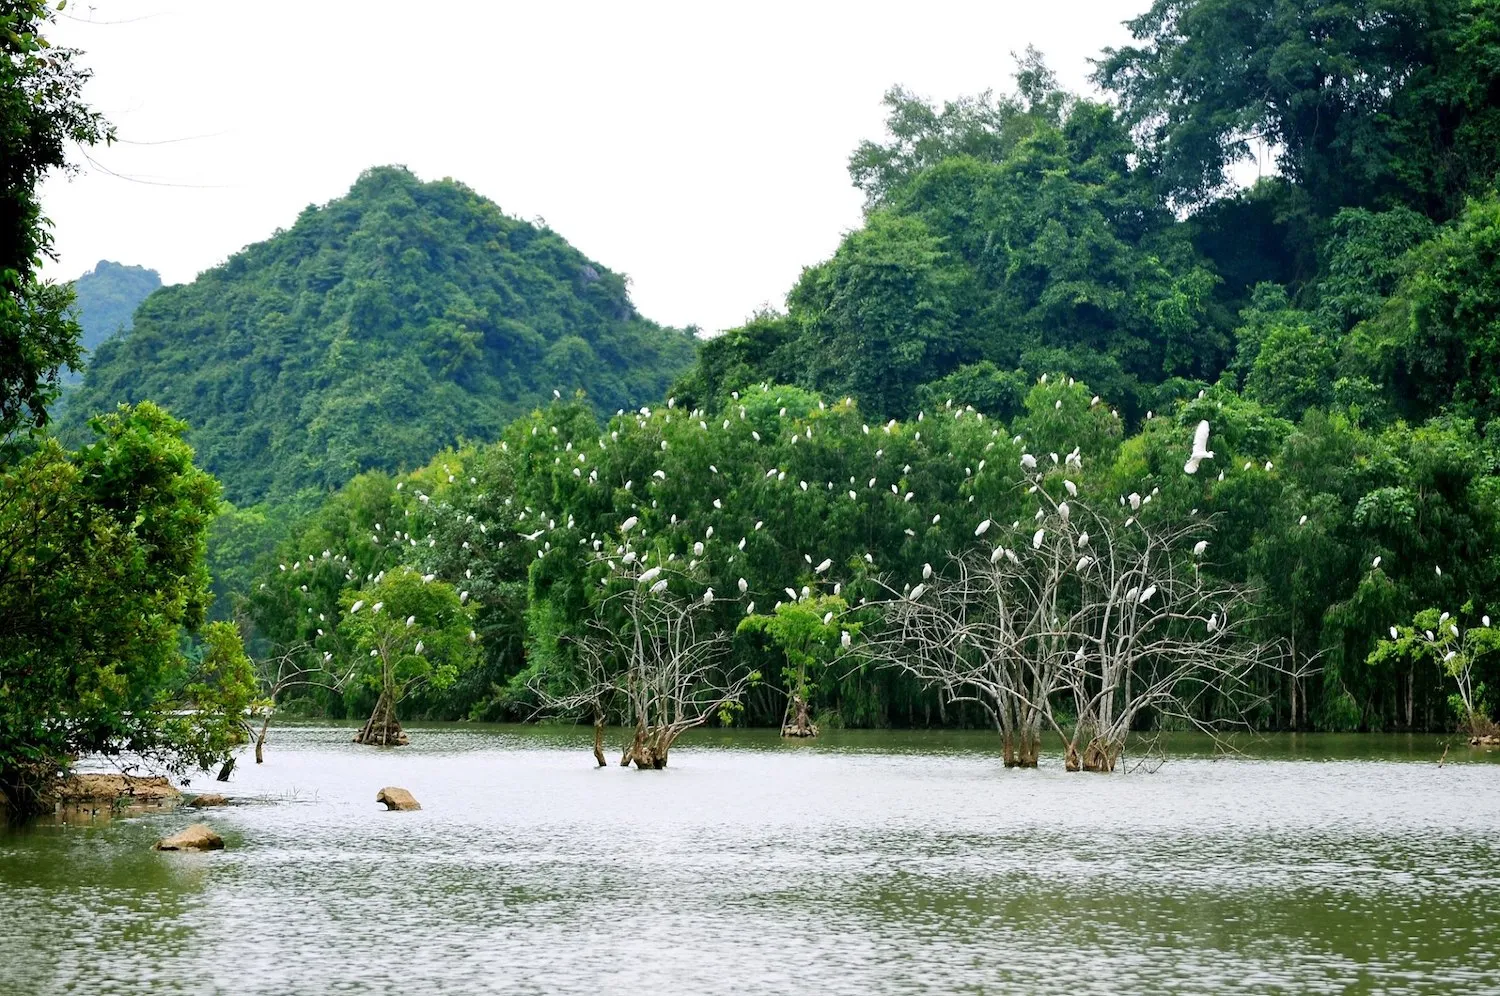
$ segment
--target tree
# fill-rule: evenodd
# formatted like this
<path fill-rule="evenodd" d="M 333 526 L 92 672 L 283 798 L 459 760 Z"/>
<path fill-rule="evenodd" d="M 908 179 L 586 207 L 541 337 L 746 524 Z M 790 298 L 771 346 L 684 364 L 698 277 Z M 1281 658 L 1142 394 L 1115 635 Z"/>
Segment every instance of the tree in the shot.
<path fill-rule="evenodd" d="M 1480 664 L 1493 665 L 1494 656 L 1500 649 L 1500 633 L 1491 628 L 1489 616 L 1483 617 L 1481 626 L 1460 627 L 1458 618 L 1433 607 L 1419 612 L 1408 626 L 1391 626 L 1389 640 L 1382 640 L 1370 656 L 1369 663 L 1377 667 L 1395 663 L 1412 670 L 1418 660 L 1437 666 L 1453 683 L 1455 690 L 1449 701 L 1459 719 L 1461 731 L 1475 737 L 1491 735 L 1495 729 L 1489 714 L 1488 687 L 1479 675 Z M 1472 603 L 1464 607 L 1465 614 L 1473 613 Z"/>
<path fill-rule="evenodd" d="M 95 441 L 70 454 L 52 438 L 0 476 L 0 788 L 17 809 L 42 806 L 50 783 L 82 754 L 131 755 L 181 771 L 222 761 L 243 729 L 244 713 L 254 695 L 254 678 L 233 626 L 206 629 L 200 654 L 184 654 L 184 634 L 201 627 L 210 595 L 204 556 L 207 531 L 218 504 L 218 485 L 209 475 L 193 466 L 191 450 L 182 439 L 186 426 L 149 403 L 93 419 Z"/>
<path fill-rule="evenodd" d="M 738 627 L 739 633 L 764 633 L 785 656 L 787 665 L 782 672 L 788 693 L 786 714 L 782 722 L 782 737 L 817 737 L 818 731 L 811 718 L 813 692 L 823 671 L 839 654 L 843 645 L 859 632 L 862 623 L 845 620 L 848 604 L 838 595 L 810 595 L 777 605 L 773 613 L 748 616 Z"/>
<path fill-rule="evenodd" d="M 408 694 L 425 686 L 447 687 L 472 663 L 475 653 L 471 614 L 453 586 L 403 565 L 378 576 L 372 585 L 350 595 L 339 629 L 349 645 L 356 676 L 378 692 L 378 699 L 368 722 L 356 737 L 356 742 L 382 746 L 400 746 L 409 742 L 396 715 L 398 705 Z"/>
<path fill-rule="evenodd" d="M 1159 165 L 1164 192 L 1185 203 L 1201 204 L 1228 188 L 1232 167 L 1251 157 L 1251 143 L 1260 142 L 1275 154 L 1279 171 L 1309 194 L 1320 217 L 1329 218 L 1341 207 L 1383 208 L 1404 204 L 1442 220 L 1459 210 L 1466 196 L 1483 190 L 1496 174 L 1500 112 L 1494 104 L 1500 24 L 1494 0 L 1353 0 L 1337 4 L 1308 0 L 1156 0 L 1147 12 L 1127 23 L 1138 45 L 1105 50 L 1097 68 L 1095 82 L 1117 94 L 1132 124 L 1140 130 L 1145 153 Z"/>
<path fill-rule="evenodd" d="M 8 0 L 0 5 L 0 440 L 23 425 L 42 426 L 48 422 L 48 407 L 59 391 L 63 367 L 79 365 L 79 325 L 70 312 L 72 290 L 38 279 L 37 272 L 44 260 L 53 257 L 51 237 L 36 194 L 38 185 L 49 171 L 68 168 L 66 153 L 69 141 L 89 145 L 113 141 L 113 130 L 83 102 L 82 89 L 91 74 L 76 63 L 77 50 L 53 47 L 42 34 L 56 16 L 46 0 Z"/>

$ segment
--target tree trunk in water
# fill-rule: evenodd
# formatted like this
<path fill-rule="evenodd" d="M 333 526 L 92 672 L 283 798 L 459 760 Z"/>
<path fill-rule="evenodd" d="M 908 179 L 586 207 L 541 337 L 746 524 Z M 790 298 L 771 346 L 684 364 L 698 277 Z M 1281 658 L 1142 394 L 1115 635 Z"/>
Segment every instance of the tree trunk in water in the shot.
<path fill-rule="evenodd" d="M 1037 768 L 1039 763 L 1040 743 L 1040 734 L 1035 731 L 1024 731 L 1019 738 L 1019 747 L 1016 753 L 1015 766 L 1025 768 Z"/>
<path fill-rule="evenodd" d="M 810 721 L 808 701 L 802 696 L 794 694 L 792 701 L 791 720 L 783 726 L 781 733 L 782 737 L 792 737 L 805 738 L 817 736 L 818 730 Z"/>
<path fill-rule="evenodd" d="M 1002 733 L 1002 738 L 1004 765 L 1006 769 L 1017 767 L 1020 763 L 1017 756 L 1015 741 L 1013 734 L 1009 732 Z"/>
<path fill-rule="evenodd" d="M 596 713 L 594 723 L 594 739 L 593 752 L 598 767 L 605 767 L 607 763 L 603 751 L 603 745 L 605 726 L 603 715 Z"/>
<path fill-rule="evenodd" d="M 387 690 L 382 690 L 371 716 L 360 732 L 354 739 L 357 743 L 379 746 L 403 746 L 409 742 L 396 717 L 393 698 Z"/>
<path fill-rule="evenodd" d="M 1070 742 L 1066 745 L 1065 760 L 1065 770 L 1071 772 L 1077 772 L 1082 770 L 1082 763 L 1077 749 L 1076 742 Z"/>
<path fill-rule="evenodd" d="M 268 728 L 271 716 L 268 712 L 256 740 L 255 747 L 255 760 L 257 764 L 263 763 L 263 748 L 266 741 Z"/>
<path fill-rule="evenodd" d="M 236 763 L 235 757 L 230 757 L 222 766 L 216 777 L 217 781 L 224 782 L 228 781 Z"/>
<path fill-rule="evenodd" d="M 1113 772 L 1120 750 L 1120 746 L 1103 740 L 1095 739 L 1086 746 L 1082 760 L 1082 769 L 1086 771 L 1099 772 Z"/>

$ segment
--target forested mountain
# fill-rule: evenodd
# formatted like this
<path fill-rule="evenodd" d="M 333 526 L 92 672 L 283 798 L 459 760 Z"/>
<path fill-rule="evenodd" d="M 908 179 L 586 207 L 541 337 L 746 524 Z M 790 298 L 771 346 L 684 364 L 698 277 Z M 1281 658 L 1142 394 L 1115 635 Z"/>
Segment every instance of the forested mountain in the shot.
<path fill-rule="evenodd" d="M 239 503 L 339 486 L 363 470 L 420 467 L 437 450 L 465 438 L 494 439 L 508 421 L 546 397 L 583 390 L 596 409 L 609 411 L 655 399 L 693 359 L 694 337 L 642 319 L 631 306 L 624 278 L 589 260 L 554 232 L 505 215 L 496 205 L 453 180 L 424 183 L 402 168 L 386 167 L 365 172 L 344 198 L 305 209 L 292 227 L 243 250 L 189 284 L 168 287 L 144 303 L 129 334 L 103 344 L 89 365 L 84 385 L 70 401 L 65 424 L 76 433 L 88 415 L 122 403 L 153 399 L 190 423 L 199 462 L 223 480 L 227 497 Z"/>
<path fill-rule="evenodd" d="M 96 266 L 73 281 L 76 315 L 81 328 L 80 345 L 86 353 L 91 353 L 98 345 L 118 331 L 129 329 L 134 311 L 146 297 L 163 285 L 157 271 L 140 266 L 101 260 Z"/>

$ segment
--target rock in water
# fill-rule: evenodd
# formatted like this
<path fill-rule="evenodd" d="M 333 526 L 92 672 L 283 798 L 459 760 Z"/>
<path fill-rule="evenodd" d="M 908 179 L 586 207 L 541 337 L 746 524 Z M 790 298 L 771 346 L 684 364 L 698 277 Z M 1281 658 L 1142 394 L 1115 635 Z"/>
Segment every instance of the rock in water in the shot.
<path fill-rule="evenodd" d="M 157 842 L 154 849 L 162 851 L 209 850 L 224 849 L 223 839 L 205 824 L 196 824 Z"/>
<path fill-rule="evenodd" d="M 214 793 L 204 793 L 193 798 L 187 805 L 194 808 L 202 808 L 226 806 L 230 804 L 230 800 L 225 795 Z"/>
<path fill-rule="evenodd" d="M 384 804 L 388 810 L 411 811 L 420 810 L 421 806 L 415 799 L 410 792 L 403 788 L 395 787 L 384 787 L 377 793 L 377 802 Z"/>
<path fill-rule="evenodd" d="M 182 794 L 163 776 L 136 776 L 117 774 L 88 773 L 70 775 L 57 789 L 57 801 L 65 806 L 112 805 L 118 800 L 121 805 L 177 805 Z"/>

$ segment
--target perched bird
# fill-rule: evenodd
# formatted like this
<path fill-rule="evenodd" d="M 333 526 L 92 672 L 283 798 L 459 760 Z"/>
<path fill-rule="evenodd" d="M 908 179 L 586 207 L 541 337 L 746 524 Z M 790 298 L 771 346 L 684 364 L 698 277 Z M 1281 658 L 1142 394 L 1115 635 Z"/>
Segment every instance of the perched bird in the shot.
<path fill-rule="evenodd" d="M 987 532 L 991 525 L 991 520 L 987 518 L 980 523 L 975 529 L 974 534 L 977 537 L 983 536 Z"/>
<path fill-rule="evenodd" d="M 705 606 L 711 605 L 714 600 L 714 591 L 710 586 L 705 592 L 703 596 L 702 601 Z"/>
<path fill-rule="evenodd" d="M 1149 600 L 1157 591 L 1157 586 L 1153 584 L 1141 592 L 1139 599 L 1140 604 L 1143 604 Z"/>
<path fill-rule="evenodd" d="M 1041 529 L 1037 529 L 1032 538 L 1032 543 L 1033 549 L 1040 549 L 1044 540 L 1045 530 Z"/>
<path fill-rule="evenodd" d="M 922 570 L 922 576 L 924 580 L 930 579 L 932 575 L 932 568 L 930 563 L 924 563 Z"/>
<path fill-rule="evenodd" d="M 748 582 L 742 577 L 737 580 L 738 589 L 742 594 L 746 592 L 748 588 Z"/>
<path fill-rule="evenodd" d="M 832 563 L 831 558 L 826 558 L 814 568 L 814 574 L 821 574 L 827 571 L 831 567 Z"/>
<path fill-rule="evenodd" d="M 846 630 L 841 632 L 841 645 L 844 649 L 848 649 L 851 645 L 852 640 L 850 632 Z"/>
<path fill-rule="evenodd" d="M 1213 459 L 1214 453 L 1207 448 L 1210 434 L 1210 426 L 1208 420 L 1201 420 L 1196 428 L 1191 455 L 1184 466 L 1185 473 L 1191 475 L 1196 473 L 1200 464 L 1203 460 Z"/>
<path fill-rule="evenodd" d="M 621 529 L 622 532 L 628 532 L 638 524 L 638 517 L 634 516 L 630 516 L 622 522 Z"/>
<path fill-rule="evenodd" d="M 1193 555 L 1196 557 L 1201 557 L 1204 553 L 1208 544 L 1208 540 L 1200 540 L 1193 546 Z"/>
<path fill-rule="evenodd" d="M 668 584 L 668 580 L 664 578 L 655 583 L 650 589 L 651 594 L 659 594 L 667 588 Z"/>
<path fill-rule="evenodd" d="M 926 589 L 926 585 L 920 583 L 914 587 L 910 593 L 909 598 L 914 601 L 920 598 Z"/>
<path fill-rule="evenodd" d="M 640 577 L 639 581 L 644 584 L 649 583 L 655 579 L 661 574 L 662 568 L 658 566 L 650 568 L 643 572 Z"/>

